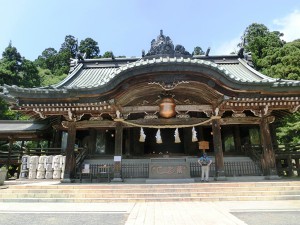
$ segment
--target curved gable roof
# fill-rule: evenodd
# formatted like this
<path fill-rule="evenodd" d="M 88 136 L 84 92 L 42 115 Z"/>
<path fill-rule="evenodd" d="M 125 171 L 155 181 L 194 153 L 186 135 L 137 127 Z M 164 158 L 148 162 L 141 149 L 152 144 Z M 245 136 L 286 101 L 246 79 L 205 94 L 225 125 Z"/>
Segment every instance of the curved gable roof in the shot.
<path fill-rule="evenodd" d="M 111 90 L 127 78 L 134 77 L 144 73 L 157 72 L 157 73 L 165 71 L 170 72 L 178 72 L 183 73 L 185 72 L 208 73 L 207 75 L 233 89 L 248 90 L 253 90 L 286 91 L 286 89 L 299 91 L 300 81 L 286 80 L 278 80 L 262 74 L 250 67 L 245 60 L 237 58 L 237 56 L 231 56 L 211 57 L 198 57 L 188 58 L 168 57 L 132 59 L 104 59 L 84 60 L 79 62 L 71 73 L 62 81 L 56 85 L 50 87 L 34 88 L 22 88 L 14 86 L 5 86 L 4 91 L 0 95 L 7 98 L 11 95 L 15 97 L 28 95 L 32 93 L 41 95 L 36 97 L 56 97 L 73 92 L 81 91 L 87 93 L 90 91 L 101 93 Z"/>
<path fill-rule="evenodd" d="M 174 64 L 182 66 L 186 66 L 190 65 L 207 68 L 217 72 L 225 78 L 233 83 L 240 84 L 253 84 L 255 85 L 268 83 L 269 87 L 271 82 L 275 86 L 300 86 L 300 81 L 280 80 L 280 81 L 262 74 L 250 67 L 245 60 L 239 59 L 232 61 L 226 61 L 226 58 L 216 63 L 208 60 L 193 58 L 182 58 L 159 57 L 161 58 L 146 59 L 142 59 L 132 62 L 124 63 L 118 66 L 107 66 L 95 65 L 89 66 L 88 64 L 80 63 L 70 75 L 63 81 L 52 87 L 60 89 L 64 88 L 68 89 L 97 88 L 107 84 L 113 79 L 119 75 L 125 74 L 130 71 L 148 67 L 151 66 L 157 66 L 169 64 Z"/>

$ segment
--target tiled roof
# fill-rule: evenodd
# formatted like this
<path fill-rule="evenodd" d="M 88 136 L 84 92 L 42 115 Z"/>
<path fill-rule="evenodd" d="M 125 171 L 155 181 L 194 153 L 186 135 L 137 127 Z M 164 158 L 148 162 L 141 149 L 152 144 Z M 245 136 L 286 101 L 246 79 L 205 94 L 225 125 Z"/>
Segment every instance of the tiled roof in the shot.
<path fill-rule="evenodd" d="M 26 92 L 27 95 L 32 93 L 34 94 L 53 95 L 66 94 L 70 91 L 84 89 L 85 91 L 94 90 L 101 90 L 101 88 L 108 85 L 113 78 L 118 77 L 122 79 L 122 75 L 131 71 L 139 69 L 154 68 L 161 65 L 167 66 L 170 65 L 175 68 L 177 65 L 183 68 L 191 67 L 194 71 L 200 70 L 204 68 L 216 72 L 215 74 L 220 74 L 214 78 L 226 81 L 226 85 L 237 86 L 241 89 L 247 90 L 252 88 L 257 89 L 261 89 L 278 87 L 282 88 L 289 87 L 300 87 L 300 81 L 275 79 L 262 74 L 255 70 L 246 63 L 248 62 L 235 56 L 229 55 L 231 56 L 211 57 L 195 57 L 191 58 L 175 57 L 141 58 L 131 59 L 110 59 L 86 60 L 79 62 L 65 79 L 59 83 L 50 87 L 32 88 L 22 88 L 15 86 L 10 86 L 4 85 L 3 90 L 0 94 L 5 99 L 14 98 L 13 96 L 23 96 Z M 118 81 L 109 87 L 111 88 L 120 81 Z M 105 88 L 106 92 L 109 89 Z"/>
<path fill-rule="evenodd" d="M 33 132 L 46 129 L 49 125 L 48 125 L 44 123 L 39 123 L 31 121 L 16 121 L 0 120 L 0 133 L 4 133 L 17 132 L 17 131 L 22 132 L 26 131 L 27 132 Z"/>
<path fill-rule="evenodd" d="M 78 66 L 66 79 L 57 85 L 53 86 L 56 88 L 65 88 L 69 89 L 76 88 L 93 88 L 101 86 L 106 84 L 112 79 L 118 75 L 118 74 L 123 73 L 131 69 L 158 64 L 156 65 L 167 63 L 186 64 L 186 65 L 190 64 L 197 65 L 213 69 L 221 73 L 230 80 L 234 82 L 243 83 L 251 83 L 255 84 L 264 83 L 276 83 L 276 79 L 266 76 L 256 71 L 246 63 L 246 61 L 239 59 L 234 62 L 219 62 L 215 63 L 211 61 L 199 59 L 183 58 L 170 58 L 168 57 L 164 58 L 160 58 L 148 59 L 143 59 L 133 62 L 122 65 L 118 67 L 85 67 L 80 64 Z M 300 81 L 288 81 L 291 83 L 298 85 L 300 85 Z M 287 83 L 288 85 L 287 81 L 281 81 Z"/>

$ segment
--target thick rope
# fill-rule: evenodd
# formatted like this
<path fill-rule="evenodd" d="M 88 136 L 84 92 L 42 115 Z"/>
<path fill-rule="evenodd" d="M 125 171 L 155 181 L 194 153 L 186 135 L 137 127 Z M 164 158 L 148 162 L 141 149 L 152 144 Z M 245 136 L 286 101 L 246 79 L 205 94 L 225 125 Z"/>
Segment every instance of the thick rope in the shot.
<path fill-rule="evenodd" d="M 183 128 L 199 126 L 208 123 L 214 119 L 216 119 L 216 117 L 211 117 L 211 118 L 202 122 L 194 124 L 188 125 L 143 125 L 131 122 L 121 119 L 115 119 L 115 121 L 118 121 L 123 123 L 129 125 L 136 127 L 149 128 L 161 129 L 168 128 Z"/>

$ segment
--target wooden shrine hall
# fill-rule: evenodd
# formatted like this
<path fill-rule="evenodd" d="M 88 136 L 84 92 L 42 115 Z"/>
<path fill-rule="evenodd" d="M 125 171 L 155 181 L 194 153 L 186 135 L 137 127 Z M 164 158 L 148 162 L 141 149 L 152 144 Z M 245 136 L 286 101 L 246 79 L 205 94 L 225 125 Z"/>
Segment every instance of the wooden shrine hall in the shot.
<path fill-rule="evenodd" d="M 300 106 L 300 81 L 276 79 L 262 74 L 251 67 L 251 57 L 242 54 L 234 55 L 210 56 L 208 52 L 204 55 L 192 55 L 181 45 L 174 45 L 171 39 L 161 31 L 157 38 L 152 40 L 150 50 L 138 58 L 113 58 L 85 59 L 81 57 L 71 60 L 71 68 L 67 77 L 59 83 L 48 87 L 31 88 L 3 85 L 0 96 L 10 104 L 12 109 L 28 115 L 37 120 L 50 121 L 53 131 L 53 145 L 61 147 L 66 157 L 65 181 L 75 178 L 77 169 L 86 163 L 101 162 L 111 163 L 113 168 L 113 180 L 117 181 L 124 177 L 123 165 L 125 161 L 154 163 L 156 167 L 147 168 L 149 176 L 163 159 L 196 159 L 205 150 L 214 160 L 214 176 L 216 180 L 226 179 L 224 159 L 248 155 L 247 145 L 261 145 L 259 162 L 263 169 L 263 174 L 269 178 L 277 176 L 274 150 L 276 121 L 288 114 L 296 112 Z M 80 163 L 76 162 L 75 145 L 86 150 L 81 157 Z M 171 171 L 165 171 L 163 178 L 169 178 Z M 199 147 L 199 143 L 207 143 L 205 148 Z"/>

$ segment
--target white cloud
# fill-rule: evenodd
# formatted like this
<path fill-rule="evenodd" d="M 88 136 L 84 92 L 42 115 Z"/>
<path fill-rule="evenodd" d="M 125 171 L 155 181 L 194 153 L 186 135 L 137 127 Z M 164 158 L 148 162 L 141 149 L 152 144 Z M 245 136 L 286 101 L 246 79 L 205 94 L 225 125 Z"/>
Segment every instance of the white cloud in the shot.
<path fill-rule="evenodd" d="M 300 11 L 296 10 L 295 11 L 283 18 L 275 19 L 273 22 L 274 24 L 278 26 L 278 28 L 277 29 L 284 34 L 283 39 L 288 42 L 295 40 L 300 38 Z"/>
<path fill-rule="evenodd" d="M 220 46 L 216 46 L 216 50 L 214 52 L 215 55 L 225 55 L 229 54 L 233 52 L 236 52 L 240 49 L 237 46 L 237 44 L 241 42 L 241 41 L 240 37 L 243 35 L 239 35 L 239 36 L 232 39 L 228 41 L 221 43 L 221 45 Z"/>

